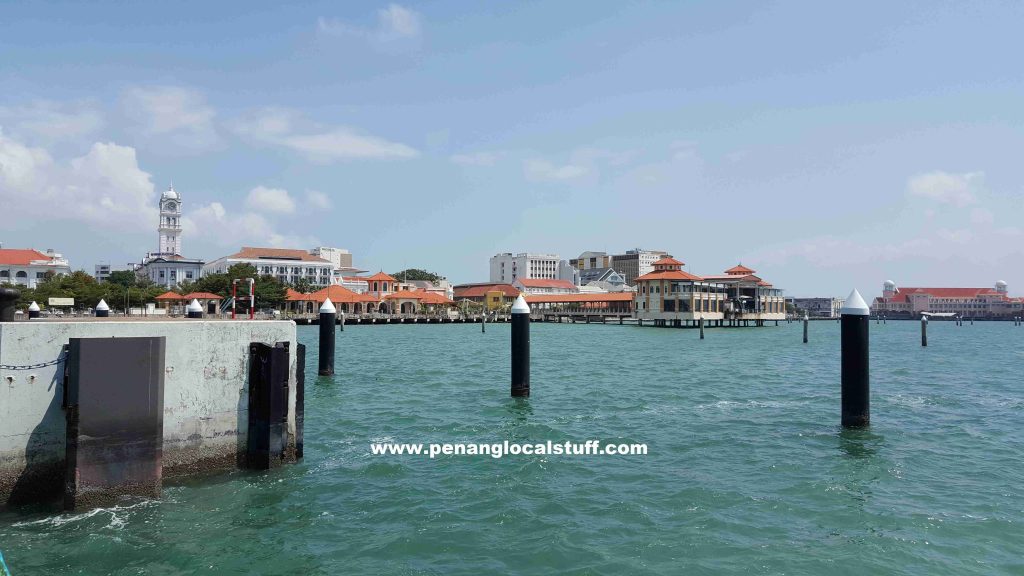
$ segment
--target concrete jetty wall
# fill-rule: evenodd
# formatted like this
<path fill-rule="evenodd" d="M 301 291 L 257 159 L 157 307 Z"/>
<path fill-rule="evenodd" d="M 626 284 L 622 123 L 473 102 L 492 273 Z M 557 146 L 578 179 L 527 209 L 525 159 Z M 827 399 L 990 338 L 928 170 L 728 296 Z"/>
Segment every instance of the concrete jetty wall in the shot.
<path fill-rule="evenodd" d="M 64 362 L 20 370 L 2 367 L 46 364 L 59 358 L 70 338 L 115 338 L 164 336 L 166 340 L 163 410 L 163 473 L 165 478 L 211 470 L 233 468 L 241 462 L 246 450 L 248 418 L 248 394 L 250 343 L 288 342 L 290 348 L 288 415 L 288 443 L 294 445 L 295 421 L 296 327 L 292 321 L 194 321 L 121 322 L 117 321 L 0 323 L 0 505 L 60 498 L 64 486 L 66 427 L 64 400 Z M 125 358 L 109 358 L 111 363 L 132 361 Z"/>

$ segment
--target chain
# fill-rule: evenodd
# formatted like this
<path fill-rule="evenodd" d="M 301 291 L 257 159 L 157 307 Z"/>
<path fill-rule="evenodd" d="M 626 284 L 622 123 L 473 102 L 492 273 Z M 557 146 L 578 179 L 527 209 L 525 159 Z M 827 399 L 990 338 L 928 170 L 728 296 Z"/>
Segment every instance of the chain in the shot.
<path fill-rule="evenodd" d="M 59 364 L 65 359 L 65 355 L 63 354 L 54 360 L 40 363 L 21 366 L 17 365 L 8 365 L 0 364 L 0 369 L 9 370 L 31 370 Z"/>

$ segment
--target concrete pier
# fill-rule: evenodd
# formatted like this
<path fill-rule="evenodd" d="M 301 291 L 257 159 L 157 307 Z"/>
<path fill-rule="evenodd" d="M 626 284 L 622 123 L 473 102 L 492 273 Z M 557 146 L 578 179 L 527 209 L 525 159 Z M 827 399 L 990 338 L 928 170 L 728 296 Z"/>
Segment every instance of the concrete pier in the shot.
<path fill-rule="evenodd" d="M 65 389 L 66 344 L 77 338 L 127 339 L 164 337 L 166 344 L 163 370 L 161 475 L 164 480 L 211 470 L 229 470 L 244 462 L 248 440 L 249 372 L 249 348 L 251 343 L 288 343 L 290 350 L 296 350 L 296 327 L 291 321 L 120 321 L 113 319 L 60 322 L 41 321 L 0 323 L 0 395 L 0 506 L 33 502 L 60 502 L 64 491 L 69 431 L 67 412 L 69 387 Z M 289 355 L 287 397 L 282 418 L 285 456 L 294 444 L 296 429 L 296 354 Z"/>

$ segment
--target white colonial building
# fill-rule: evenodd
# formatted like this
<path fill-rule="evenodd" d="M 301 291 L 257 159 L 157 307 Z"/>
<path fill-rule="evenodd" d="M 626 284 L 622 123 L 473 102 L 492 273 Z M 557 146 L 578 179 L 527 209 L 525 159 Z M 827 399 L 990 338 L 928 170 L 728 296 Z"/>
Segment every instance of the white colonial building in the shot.
<path fill-rule="evenodd" d="M 49 272 L 56 274 L 67 274 L 71 272 L 68 261 L 60 254 L 55 252 L 51 249 L 47 249 L 45 253 L 32 249 L 6 249 L 0 248 L 0 284 L 12 284 L 29 288 L 35 288 L 39 282 L 45 279 Z"/>
<path fill-rule="evenodd" d="M 966 288 L 956 287 L 898 287 L 891 279 L 883 282 L 883 295 L 874 299 L 871 308 L 873 314 L 915 317 L 925 314 L 946 314 L 964 317 L 1000 317 L 1020 315 L 1024 309 L 1024 298 L 1009 296 L 1007 283 L 1003 281 L 996 281 L 993 288 L 977 287 Z"/>
<path fill-rule="evenodd" d="M 308 250 L 252 247 L 243 247 L 239 252 L 213 260 L 205 265 L 204 270 L 207 274 L 214 273 L 226 273 L 231 266 L 238 264 L 248 264 L 255 267 L 259 275 L 275 276 L 281 283 L 294 284 L 304 279 L 314 286 L 323 287 L 332 285 L 334 266 L 331 261 L 311 254 Z"/>
<path fill-rule="evenodd" d="M 566 280 L 575 284 L 579 283 L 579 272 L 556 254 L 521 253 L 514 255 L 510 253 L 500 253 L 490 258 L 489 264 L 490 272 L 490 281 L 494 283 L 512 283 L 518 278 L 534 279 Z"/>
<path fill-rule="evenodd" d="M 158 251 L 148 253 L 136 270 L 137 274 L 167 288 L 172 288 L 185 281 L 193 282 L 202 276 L 203 261 L 182 257 L 182 230 L 181 221 L 182 207 L 180 194 L 171 186 L 161 196 L 159 205 L 158 244 Z"/>

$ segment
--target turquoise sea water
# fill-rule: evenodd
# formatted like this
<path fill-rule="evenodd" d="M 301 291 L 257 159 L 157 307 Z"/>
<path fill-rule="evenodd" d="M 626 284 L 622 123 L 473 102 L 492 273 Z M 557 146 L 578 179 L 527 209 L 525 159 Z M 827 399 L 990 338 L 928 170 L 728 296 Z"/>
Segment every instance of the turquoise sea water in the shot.
<path fill-rule="evenodd" d="M 533 324 L 532 398 L 509 399 L 509 325 L 430 325 L 349 326 L 338 337 L 337 376 L 316 378 L 316 327 L 299 327 L 300 340 L 307 344 L 306 458 L 302 463 L 266 473 L 238 472 L 169 486 L 162 500 L 68 516 L 24 512 L 0 514 L 0 545 L 14 576 L 41 574 L 868 574 L 1019 574 L 1024 572 L 1024 328 L 1007 323 L 931 323 L 928 348 L 921 348 L 917 322 L 872 323 L 872 427 L 864 432 L 840 430 L 838 324 L 814 322 L 809 345 L 801 344 L 801 325 L 708 331 L 702 343 L 694 330 L 623 326 Z M 548 456 L 468 457 L 371 456 L 369 442 L 536 442 L 589 440 L 648 443 L 648 456 Z"/>

